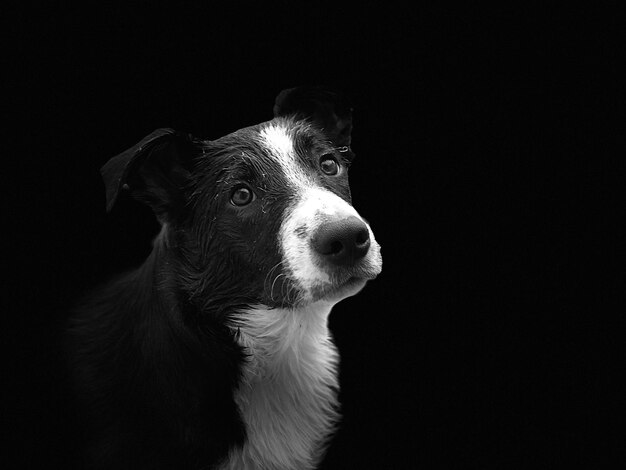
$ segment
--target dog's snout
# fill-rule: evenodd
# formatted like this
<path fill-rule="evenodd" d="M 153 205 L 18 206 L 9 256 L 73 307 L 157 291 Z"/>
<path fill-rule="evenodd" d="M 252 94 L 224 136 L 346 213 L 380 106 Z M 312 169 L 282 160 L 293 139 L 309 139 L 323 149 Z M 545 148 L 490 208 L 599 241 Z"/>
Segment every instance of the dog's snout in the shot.
<path fill-rule="evenodd" d="M 312 238 L 312 246 L 317 253 L 323 256 L 323 258 L 336 265 L 351 265 L 365 256 L 369 249 L 370 245 L 369 231 L 367 225 L 357 217 L 351 216 L 347 218 L 328 222 L 317 229 Z"/>

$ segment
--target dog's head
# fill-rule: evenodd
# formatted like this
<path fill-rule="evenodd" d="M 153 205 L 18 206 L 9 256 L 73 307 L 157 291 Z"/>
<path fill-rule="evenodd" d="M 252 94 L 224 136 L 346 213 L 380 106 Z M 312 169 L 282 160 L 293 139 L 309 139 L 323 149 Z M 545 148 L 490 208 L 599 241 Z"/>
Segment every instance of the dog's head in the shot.
<path fill-rule="evenodd" d="M 178 287 L 199 304 L 257 305 L 295 307 L 317 302 L 334 303 L 359 291 L 367 280 L 377 277 L 382 265 L 380 249 L 368 224 L 351 205 L 348 171 L 354 157 L 350 147 L 352 123 L 351 110 L 338 95 L 318 88 L 296 88 L 284 91 L 276 98 L 273 120 L 240 130 L 213 141 L 206 141 L 169 129 L 157 130 L 133 147 L 109 161 L 102 169 L 107 195 L 107 209 L 111 209 L 123 189 L 151 206 L 163 226 L 161 241 L 169 253 L 169 263 L 176 268 Z"/>

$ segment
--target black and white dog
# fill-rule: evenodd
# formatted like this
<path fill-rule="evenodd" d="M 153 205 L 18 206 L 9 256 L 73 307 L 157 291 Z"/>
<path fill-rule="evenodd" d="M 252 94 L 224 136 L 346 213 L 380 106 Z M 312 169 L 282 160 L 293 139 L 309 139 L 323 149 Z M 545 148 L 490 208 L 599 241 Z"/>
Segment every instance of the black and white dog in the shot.
<path fill-rule="evenodd" d="M 357 292 L 381 271 L 380 249 L 369 226 L 352 206 L 347 171 L 354 156 L 350 148 L 352 121 L 351 110 L 338 95 L 320 88 L 285 89 L 276 99 L 273 120 L 245 128 L 211 142 L 169 129 L 158 129 L 136 145 L 110 160 L 102 169 L 109 211 L 122 193 L 127 192 L 149 204 L 163 226 L 145 263 L 87 297 L 72 320 L 69 337 L 72 366 L 77 386 L 97 431 L 89 452 L 90 468 L 314 469 L 338 420 L 337 379 L 338 356 L 326 323 L 333 305 Z"/>

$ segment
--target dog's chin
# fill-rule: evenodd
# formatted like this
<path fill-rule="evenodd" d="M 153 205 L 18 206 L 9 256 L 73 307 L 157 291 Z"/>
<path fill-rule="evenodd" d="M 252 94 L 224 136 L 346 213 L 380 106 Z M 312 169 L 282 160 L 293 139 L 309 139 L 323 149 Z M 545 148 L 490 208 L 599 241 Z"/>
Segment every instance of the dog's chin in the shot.
<path fill-rule="evenodd" d="M 319 301 L 332 303 L 336 303 L 344 299 L 354 295 L 361 291 L 369 279 L 365 278 L 353 276 L 342 282 L 334 284 L 327 284 L 313 289 L 311 296 L 313 302 Z"/>
<path fill-rule="evenodd" d="M 375 279 L 381 271 L 380 263 L 369 266 L 348 269 L 336 270 L 330 274 L 330 281 L 320 282 L 306 286 L 288 278 L 289 282 L 287 289 L 281 288 L 281 293 L 286 293 L 287 295 L 265 299 L 261 303 L 273 308 L 284 308 L 295 309 L 306 308 L 314 304 L 327 304 L 334 305 L 342 300 L 355 295 L 361 291 L 369 280 Z"/>
<path fill-rule="evenodd" d="M 311 301 L 315 302 L 319 301 L 323 302 L 336 303 L 344 299 L 355 295 L 362 290 L 368 281 L 374 279 L 377 275 L 379 271 L 359 270 L 359 271 L 335 277 L 332 282 L 316 286 L 310 290 Z"/>

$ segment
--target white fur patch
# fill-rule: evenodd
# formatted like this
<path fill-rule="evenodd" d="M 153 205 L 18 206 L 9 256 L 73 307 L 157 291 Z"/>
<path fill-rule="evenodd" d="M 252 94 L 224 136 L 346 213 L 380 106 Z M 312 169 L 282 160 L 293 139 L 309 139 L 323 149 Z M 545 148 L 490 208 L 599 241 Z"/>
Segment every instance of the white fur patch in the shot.
<path fill-rule="evenodd" d="M 289 271 L 292 278 L 298 285 L 301 292 L 302 300 L 309 300 L 313 290 L 317 288 L 322 288 L 331 283 L 331 277 L 320 263 L 310 244 L 310 237 L 322 223 L 335 219 L 343 219 L 354 216 L 362 220 L 357 211 L 346 201 L 330 191 L 319 187 L 307 187 L 302 189 L 298 202 L 289 211 L 281 227 L 280 236 L 285 266 Z M 371 244 L 370 249 L 363 263 L 373 272 L 379 272 L 381 263 L 380 249 L 367 222 Z M 307 236 L 298 236 L 302 230 L 306 230 Z"/>
<path fill-rule="evenodd" d="M 235 398 L 246 426 L 247 439 L 243 447 L 233 449 L 220 469 L 263 469 L 284 470 L 313 468 L 322 455 L 327 440 L 339 416 L 337 410 L 337 370 L 338 356 L 327 327 L 327 318 L 333 305 L 326 302 L 318 302 L 301 309 L 272 309 L 260 308 L 241 312 L 235 322 L 240 334 L 240 342 L 249 356 L 243 370 L 243 379 Z"/>
<path fill-rule="evenodd" d="M 312 293 L 317 289 L 323 289 L 332 283 L 331 277 L 312 250 L 310 243 L 310 237 L 321 224 L 334 219 L 343 219 L 352 216 L 361 218 L 356 210 L 346 201 L 334 193 L 316 184 L 299 162 L 295 152 L 292 131 L 280 122 L 272 121 L 259 131 L 259 140 L 267 149 L 270 155 L 279 163 L 284 174 L 292 187 L 294 203 L 288 209 L 281 227 L 280 242 L 285 266 L 291 279 L 298 287 L 301 302 L 312 301 Z M 380 271 L 381 263 L 380 249 L 368 224 L 371 246 L 366 258 L 362 263 L 366 270 L 376 274 Z"/>
<path fill-rule="evenodd" d="M 297 163 L 292 136 L 288 128 L 277 123 L 270 123 L 260 131 L 259 135 L 261 143 L 266 147 L 272 157 L 276 159 L 280 164 L 287 179 L 296 188 L 307 185 L 309 179 L 298 163 Z"/>

